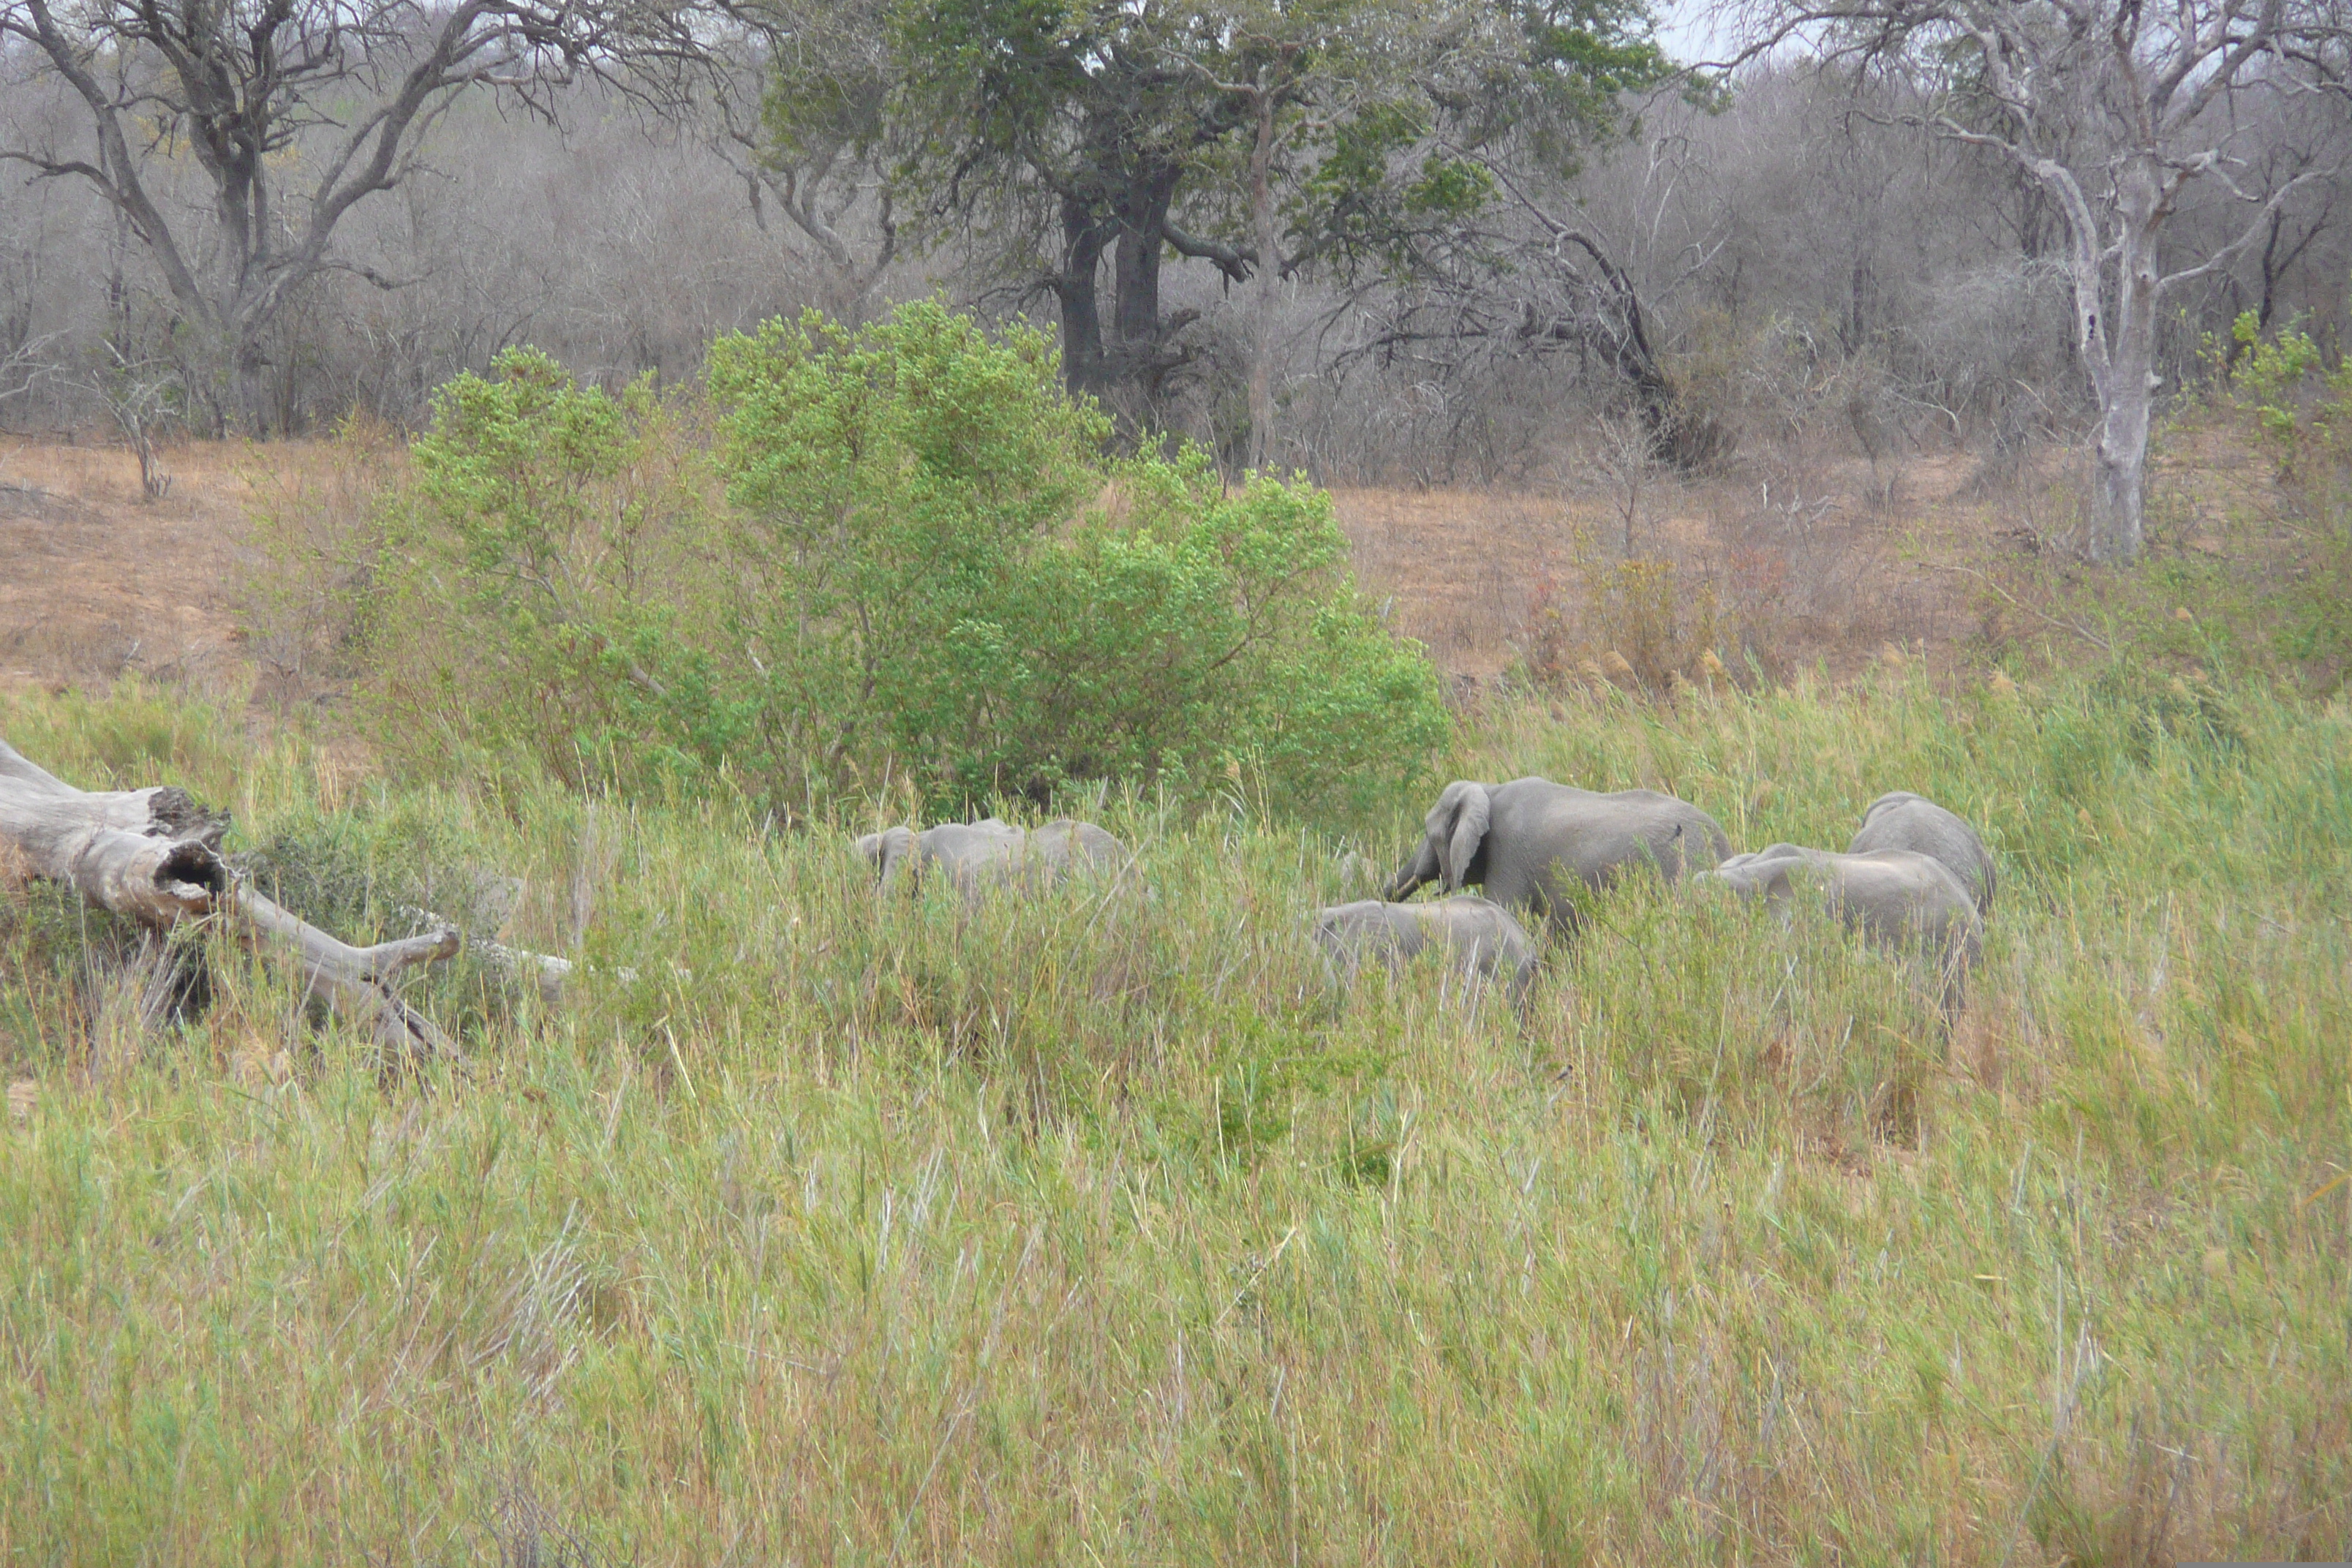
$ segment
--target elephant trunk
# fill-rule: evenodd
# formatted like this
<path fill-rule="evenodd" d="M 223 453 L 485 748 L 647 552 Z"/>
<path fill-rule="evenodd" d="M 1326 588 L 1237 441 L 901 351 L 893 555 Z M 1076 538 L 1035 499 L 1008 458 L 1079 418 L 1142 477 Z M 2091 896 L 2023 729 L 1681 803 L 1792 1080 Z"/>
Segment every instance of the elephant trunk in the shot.
<path fill-rule="evenodd" d="M 1385 901 L 1395 902 L 1403 900 L 1423 886 L 1437 879 L 1440 872 L 1436 853 L 1432 846 L 1424 842 L 1416 854 L 1402 867 L 1382 889 L 1381 896 Z"/>

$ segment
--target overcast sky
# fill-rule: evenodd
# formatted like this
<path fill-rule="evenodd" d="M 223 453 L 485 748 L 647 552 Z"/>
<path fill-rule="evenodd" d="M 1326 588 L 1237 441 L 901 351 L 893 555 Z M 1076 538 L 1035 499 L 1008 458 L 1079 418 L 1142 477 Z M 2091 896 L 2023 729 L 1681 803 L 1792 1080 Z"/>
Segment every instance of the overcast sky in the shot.
<path fill-rule="evenodd" d="M 1724 58 L 1731 49 L 1731 32 L 1715 0 L 1664 0 L 1657 7 L 1658 37 L 1672 57 L 1679 62 Z"/>

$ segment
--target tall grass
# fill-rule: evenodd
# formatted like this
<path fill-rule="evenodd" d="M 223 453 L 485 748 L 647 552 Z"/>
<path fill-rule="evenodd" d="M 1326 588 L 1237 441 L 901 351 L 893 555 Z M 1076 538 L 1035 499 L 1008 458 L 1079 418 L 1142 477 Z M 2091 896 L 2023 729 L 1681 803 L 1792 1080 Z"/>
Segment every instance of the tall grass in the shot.
<path fill-rule="evenodd" d="M 2108 1562 L 2342 1556 L 2352 1543 L 2352 1188 L 2351 1009 L 2352 717 L 2247 689 L 2103 678 L 1954 694 L 1894 674 L 1862 689 L 1496 710 L 1461 737 L 1454 773 L 1671 788 L 1718 816 L 1738 843 L 1842 843 L 1876 793 L 1912 787 L 1982 823 L 2008 875 L 1967 1015 L 1947 1034 L 1925 978 L 1824 927 L 1633 885 L 1601 902 L 1574 950 L 1556 943 L 1526 1021 L 1433 968 L 1332 996 L 1307 942 L 1306 911 L 1339 892 L 1334 845 L 1231 811 L 1187 821 L 1135 800 L 1104 808 L 1141 858 L 1126 879 L 968 912 L 944 895 L 878 906 L 843 839 L 779 834 L 726 804 L 590 801 L 522 780 L 391 788 L 297 734 L 252 743 L 223 715 L 142 692 L 0 705 L 11 742 L 77 783 L 178 781 L 239 811 L 241 838 L 352 936 L 423 901 L 583 961 L 576 995 L 550 1013 L 463 965 L 426 984 L 426 1005 L 466 1032 L 468 1065 L 446 1076 L 393 1076 L 266 974 L 214 953 L 207 1010 L 142 1035 L 121 1003 L 126 937 L 37 889 L 0 903 L 0 1041 L 15 1112 L 0 1152 L 0 1551 L 48 1562 Z"/>

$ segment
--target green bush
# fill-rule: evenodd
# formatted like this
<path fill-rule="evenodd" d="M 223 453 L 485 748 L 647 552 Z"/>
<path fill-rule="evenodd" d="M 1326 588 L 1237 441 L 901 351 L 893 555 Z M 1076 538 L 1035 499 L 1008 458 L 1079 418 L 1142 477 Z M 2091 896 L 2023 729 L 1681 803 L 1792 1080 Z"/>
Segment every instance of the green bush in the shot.
<path fill-rule="evenodd" d="M 680 408 L 662 403 L 643 382 L 616 397 L 578 385 L 549 356 L 523 348 L 499 355 L 488 380 L 467 374 L 441 389 L 431 431 L 414 444 L 414 480 L 395 498 L 378 568 L 376 613 L 366 625 L 368 695 L 390 748 L 447 768 L 488 757 L 526 756 L 568 782 L 642 784 L 667 775 L 698 775 L 728 759 L 750 731 L 754 703 L 694 623 L 719 586 L 709 473 Z"/>
<path fill-rule="evenodd" d="M 969 319 L 926 300 L 855 331 L 814 314 L 715 343 L 709 375 L 716 440 L 703 440 L 696 407 L 635 387 L 617 397 L 578 386 L 545 356 L 520 350 L 444 389 L 386 550 L 373 689 L 391 741 L 443 766 L 479 757 L 530 756 L 568 780 L 636 788 L 706 781 L 722 770 L 769 801 L 812 815 L 904 784 L 940 813 L 1005 795 L 1045 803 L 1069 785 L 1108 781 L 1196 799 L 1240 785 L 1255 809 L 1290 815 L 1360 815 L 1412 783 L 1446 731 L 1433 668 L 1419 647 L 1392 638 L 1359 603 L 1328 496 L 1309 486 L 1261 479 L 1230 495 L 1202 451 L 1107 459 L 1108 421 L 1062 395 L 1050 340 L 1022 327 L 993 342 Z"/>
<path fill-rule="evenodd" d="M 1048 338 L 1022 327 L 992 343 L 969 319 L 922 301 L 856 332 L 812 314 L 715 344 L 709 374 L 745 582 L 740 632 L 762 653 L 782 752 L 833 787 L 898 768 L 940 808 L 1010 794 L 1043 800 L 1076 780 L 1129 780 L 1193 795 L 1247 774 L 1276 810 L 1358 812 L 1412 775 L 1444 734 L 1433 669 L 1419 648 L 1391 639 L 1358 604 L 1328 495 L 1264 478 L 1230 496 L 1202 450 L 1106 461 L 1107 418 L 1066 399 Z"/>

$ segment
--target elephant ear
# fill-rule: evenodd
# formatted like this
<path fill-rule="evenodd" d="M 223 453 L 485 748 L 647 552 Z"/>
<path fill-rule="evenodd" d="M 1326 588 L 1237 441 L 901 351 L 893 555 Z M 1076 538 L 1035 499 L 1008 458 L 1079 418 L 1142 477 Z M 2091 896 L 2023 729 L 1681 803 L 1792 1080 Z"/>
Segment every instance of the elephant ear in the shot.
<path fill-rule="evenodd" d="M 1450 829 L 1441 847 L 1440 857 L 1444 889 L 1448 892 L 1457 891 L 1486 836 L 1490 822 L 1490 798 L 1485 785 L 1459 780 L 1448 786 L 1440 801 L 1440 816 L 1446 816 L 1450 805 Z"/>
<path fill-rule="evenodd" d="M 914 832 L 904 826 L 897 826 L 873 837 L 878 841 L 870 858 L 877 861 L 879 868 L 879 883 L 886 889 L 892 886 L 909 862 L 915 841 Z M 864 847 L 865 840 L 861 839 L 860 846 Z"/>

